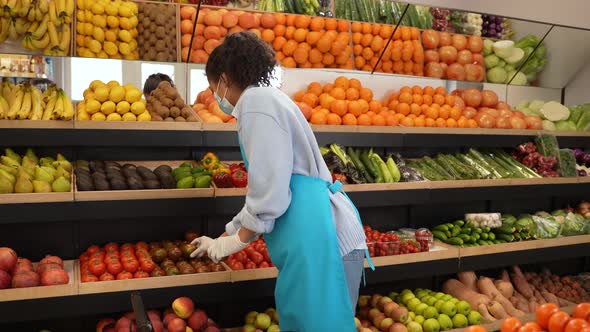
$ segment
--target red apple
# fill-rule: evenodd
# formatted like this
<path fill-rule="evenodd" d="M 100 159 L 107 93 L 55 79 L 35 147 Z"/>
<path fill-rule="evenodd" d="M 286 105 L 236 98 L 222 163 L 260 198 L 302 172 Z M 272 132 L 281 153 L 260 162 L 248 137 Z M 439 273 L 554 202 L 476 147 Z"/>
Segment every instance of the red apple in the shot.
<path fill-rule="evenodd" d="M 7 272 L 9 271 L 16 265 L 18 256 L 17 255 L 15 251 L 10 248 L 6 247 L 0 247 L 0 270 L 6 271 Z"/>
<path fill-rule="evenodd" d="M 380 330 L 383 331 L 388 332 L 390 328 L 394 323 L 393 319 L 389 318 L 386 318 L 382 320 L 380 325 L 379 326 Z"/>
<path fill-rule="evenodd" d="M 390 298 L 386 296 L 385 296 L 381 298 L 380 299 L 378 303 L 378 309 L 383 312 L 384 312 L 384 306 L 386 303 L 390 303 L 394 301 Z"/>
<path fill-rule="evenodd" d="M 37 274 L 41 275 L 45 272 L 51 270 L 63 270 L 63 269 L 59 264 L 53 263 L 44 263 L 42 264 L 38 264 L 36 270 Z"/>
<path fill-rule="evenodd" d="M 185 321 L 180 318 L 174 318 L 167 324 L 167 328 L 168 332 L 186 332 L 186 325 Z"/>
<path fill-rule="evenodd" d="M 161 321 L 160 315 L 158 311 L 156 310 L 149 310 L 147 313 L 148 318 L 151 320 L 156 320 Z"/>
<path fill-rule="evenodd" d="M 180 297 L 175 300 L 172 304 L 172 308 L 177 316 L 181 318 L 185 319 L 189 318 L 192 314 L 194 310 L 194 304 L 192 300 L 190 298 L 186 297 Z"/>
<path fill-rule="evenodd" d="M 372 308 L 377 308 L 379 302 L 382 297 L 382 295 L 378 294 L 376 294 L 372 296 L 370 303 Z"/>
<path fill-rule="evenodd" d="M 107 319 L 102 319 L 97 323 L 96 328 L 96 332 L 105 332 L 107 328 L 112 327 L 114 327 L 116 321 L 110 318 L 105 318 Z"/>
<path fill-rule="evenodd" d="M 38 263 L 41 264 L 46 264 L 51 263 L 60 265 L 63 269 L 64 265 L 63 261 L 60 257 L 56 256 L 47 255 Z"/>
<path fill-rule="evenodd" d="M 378 314 L 373 320 L 373 324 L 376 328 L 377 327 L 381 326 L 381 322 L 386 319 L 385 315 L 382 313 Z"/>
<path fill-rule="evenodd" d="M 12 277 L 12 287 L 15 288 L 19 288 L 34 287 L 39 286 L 40 282 L 40 279 L 38 274 L 32 271 L 22 271 L 22 272 Z"/>
<path fill-rule="evenodd" d="M 164 324 L 159 319 L 155 320 L 151 318 L 150 317 L 150 321 L 153 329 L 153 332 L 163 332 L 164 330 Z"/>
<path fill-rule="evenodd" d="M 400 323 L 395 323 L 389 328 L 388 332 L 408 332 L 407 328 L 404 324 Z"/>
<path fill-rule="evenodd" d="M 392 316 L 393 310 L 399 306 L 397 303 L 393 302 L 387 302 L 389 303 L 385 303 L 383 307 L 383 311 L 386 316 L 392 318 Z"/>
<path fill-rule="evenodd" d="M 124 316 L 118 319 L 116 323 L 115 328 L 116 331 L 124 330 L 129 331 L 130 328 L 134 325 L 132 320 Z"/>
<path fill-rule="evenodd" d="M 163 321 L 164 325 L 167 326 L 170 321 L 176 318 L 180 318 L 175 314 L 173 313 L 169 313 L 165 315 Z"/>
<path fill-rule="evenodd" d="M 54 285 L 64 285 L 69 283 L 69 277 L 68 273 L 61 269 L 57 270 L 48 270 L 41 274 L 41 285 L 45 286 Z"/>
<path fill-rule="evenodd" d="M 201 328 L 207 325 L 208 321 L 208 319 L 206 313 L 202 310 L 196 310 L 189 318 L 188 320 L 188 324 L 192 329 L 196 331 L 200 331 Z"/>
<path fill-rule="evenodd" d="M 0 270 L 0 289 L 3 289 L 10 288 L 11 284 L 11 275 L 6 272 L 2 270 Z"/>
<path fill-rule="evenodd" d="M 31 261 L 25 258 L 23 258 L 19 257 L 16 263 L 16 264 L 10 272 L 12 276 L 22 270 L 28 270 L 33 271 L 33 265 Z"/>

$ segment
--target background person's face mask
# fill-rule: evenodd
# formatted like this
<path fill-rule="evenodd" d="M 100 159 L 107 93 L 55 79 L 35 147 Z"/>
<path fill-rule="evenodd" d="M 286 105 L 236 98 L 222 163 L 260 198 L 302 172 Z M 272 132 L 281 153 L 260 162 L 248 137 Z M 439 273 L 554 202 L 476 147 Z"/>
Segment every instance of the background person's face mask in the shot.
<path fill-rule="evenodd" d="M 218 104 L 220 108 L 225 114 L 230 115 L 232 114 L 234 107 L 226 98 L 226 95 L 228 90 L 227 86 L 222 99 L 218 94 L 217 91 L 219 89 L 219 85 L 218 83 L 216 91 L 214 93 L 214 97 Z"/>

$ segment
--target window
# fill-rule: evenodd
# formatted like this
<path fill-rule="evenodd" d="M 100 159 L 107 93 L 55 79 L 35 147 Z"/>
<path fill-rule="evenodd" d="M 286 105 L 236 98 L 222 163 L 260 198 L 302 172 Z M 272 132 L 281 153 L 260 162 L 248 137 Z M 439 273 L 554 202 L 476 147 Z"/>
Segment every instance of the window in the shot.
<path fill-rule="evenodd" d="M 122 60 L 101 59 L 79 58 L 71 58 L 70 74 L 71 90 L 71 96 L 72 100 L 83 100 L 83 93 L 93 80 L 100 80 L 106 83 L 112 80 L 120 82 L 122 81 Z"/>
<path fill-rule="evenodd" d="M 141 76 L 142 88 L 149 76 L 156 73 L 160 73 L 168 75 L 175 83 L 175 70 L 174 65 L 161 64 L 147 63 L 141 63 Z"/>

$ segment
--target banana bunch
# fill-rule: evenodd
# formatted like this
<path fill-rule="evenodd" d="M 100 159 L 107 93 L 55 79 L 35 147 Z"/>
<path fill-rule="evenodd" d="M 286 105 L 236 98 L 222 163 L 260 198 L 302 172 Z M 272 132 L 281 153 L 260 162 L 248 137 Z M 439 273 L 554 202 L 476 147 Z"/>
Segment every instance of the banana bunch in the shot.
<path fill-rule="evenodd" d="M 41 117 L 42 120 L 71 120 L 74 115 L 74 110 L 72 102 L 63 90 L 58 88 L 54 85 L 53 85 L 47 89 L 43 95 L 42 98 L 45 104 L 45 109 Z"/>
<path fill-rule="evenodd" d="M 51 21 L 57 26 L 65 25 L 69 25 L 72 21 L 72 16 L 74 12 L 74 7 L 75 5 L 74 0 L 53 0 L 49 2 L 49 16 Z M 44 1 L 50 1 L 46 0 Z"/>
<path fill-rule="evenodd" d="M 27 83 L 16 85 L 11 84 L 10 82 L 4 81 L 1 86 L 0 105 L 0 119 L 19 120 L 72 120 L 74 113 L 72 102 L 62 89 L 58 89 L 54 84 L 42 95 L 41 91 Z"/>

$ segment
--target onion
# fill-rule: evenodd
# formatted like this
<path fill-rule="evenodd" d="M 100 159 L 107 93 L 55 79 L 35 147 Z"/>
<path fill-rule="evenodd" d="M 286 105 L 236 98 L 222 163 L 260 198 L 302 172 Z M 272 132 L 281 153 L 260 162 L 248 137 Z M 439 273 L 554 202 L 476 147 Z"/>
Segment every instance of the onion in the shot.
<path fill-rule="evenodd" d="M 480 106 L 482 100 L 482 96 L 479 90 L 475 89 L 476 88 L 471 88 L 464 91 L 463 92 L 463 98 L 465 102 L 466 105 L 472 107 L 476 108 Z"/>
<path fill-rule="evenodd" d="M 442 68 L 440 64 L 433 62 L 431 62 L 426 64 L 426 69 L 425 73 L 427 77 L 440 78 L 442 78 L 444 73 Z"/>
<path fill-rule="evenodd" d="M 490 90 L 483 90 L 481 94 L 482 94 L 482 101 L 481 105 L 485 107 L 495 107 L 498 103 L 498 97 L 496 93 Z"/>
<path fill-rule="evenodd" d="M 465 36 L 460 34 L 456 34 L 452 36 L 452 46 L 454 47 L 459 51 L 463 50 L 465 49 L 467 44 L 467 40 Z"/>
<path fill-rule="evenodd" d="M 446 63 L 449 65 L 455 62 L 457 58 L 457 49 L 451 46 L 444 46 L 439 49 L 439 54 L 441 61 Z"/>
<path fill-rule="evenodd" d="M 481 37 L 477 36 L 470 36 L 467 41 L 467 47 L 471 52 L 476 53 L 480 53 L 483 49 L 483 40 Z"/>
<path fill-rule="evenodd" d="M 498 117 L 496 124 L 496 128 L 503 129 L 511 129 L 512 127 L 510 121 L 510 117 L 500 117 L 499 119 Z"/>
<path fill-rule="evenodd" d="M 510 118 L 510 123 L 513 129 L 526 129 L 527 126 L 525 120 L 517 116 L 514 116 Z"/>
<path fill-rule="evenodd" d="M 424 54 L 424 58 L 426 63 L 432 62 L 436 62 L 437 63 L 440 61 L 439 54 L 437 51 L 433 50 L 426 50 Z"/>

